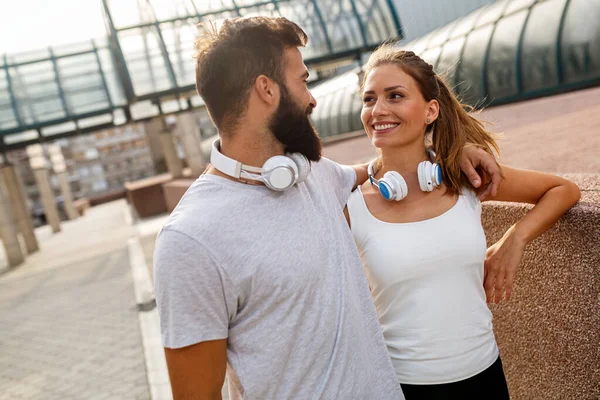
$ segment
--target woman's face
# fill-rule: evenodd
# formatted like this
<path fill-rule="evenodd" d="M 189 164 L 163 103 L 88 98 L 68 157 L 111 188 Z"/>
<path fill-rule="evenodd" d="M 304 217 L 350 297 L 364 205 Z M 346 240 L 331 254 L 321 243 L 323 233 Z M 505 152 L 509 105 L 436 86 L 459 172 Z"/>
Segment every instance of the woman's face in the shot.
<path fill-rule="evenodd" d="M 405 146 L 419 141 L 423 143 L 427 125 L 426 121 L 429 116 L 431 123 L 437 116 L 437 101 L 433 99 L 429 102 L 425 101 L 416 81 L 398 66 L 391 63 L 374 68 L 369 74 L 366 79 L 362 96 L 363 103 L 361 118 L 365 130 L 375 147 L 381 148 Z"/>

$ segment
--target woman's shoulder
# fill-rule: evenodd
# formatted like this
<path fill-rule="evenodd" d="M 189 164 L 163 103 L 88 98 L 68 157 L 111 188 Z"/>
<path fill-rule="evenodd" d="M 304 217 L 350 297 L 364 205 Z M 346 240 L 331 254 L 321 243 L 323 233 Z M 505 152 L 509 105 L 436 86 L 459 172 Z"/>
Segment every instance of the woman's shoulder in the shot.
<path fill-rule="evenodd" d="M 481 209 L 481 201 L 478 197 L 476 192 L 473 188 L 465 186 L 463 186 L 460 195 L 468 205 L 475 209 Z"/>

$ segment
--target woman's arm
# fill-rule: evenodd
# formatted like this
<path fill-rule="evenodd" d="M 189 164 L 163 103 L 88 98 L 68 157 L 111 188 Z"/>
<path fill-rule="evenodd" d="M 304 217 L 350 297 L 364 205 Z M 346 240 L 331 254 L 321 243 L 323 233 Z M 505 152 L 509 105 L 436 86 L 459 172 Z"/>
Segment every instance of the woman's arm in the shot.
<path fill-rule="evenodd" d="M 525 216 L 509 229 L 501 239 L 487 250 L 485 265 L 485 272 L 484 285 L 488 302 L 493 300 L 497 303 L 501 300 L 503 286 L 505 291 L 504 300 L 510 299 L 515 273 L 527 244 L 552 227 L 564 213 L 568 211 L 580 198 L 579 188 L 573 183 L 563 178 L 545 173 L 523 170 L 502 166 L 502 170 L 505 178 L 500 184 L 497 193 L 485 200 L 528 203 L 535 205 Z"/>

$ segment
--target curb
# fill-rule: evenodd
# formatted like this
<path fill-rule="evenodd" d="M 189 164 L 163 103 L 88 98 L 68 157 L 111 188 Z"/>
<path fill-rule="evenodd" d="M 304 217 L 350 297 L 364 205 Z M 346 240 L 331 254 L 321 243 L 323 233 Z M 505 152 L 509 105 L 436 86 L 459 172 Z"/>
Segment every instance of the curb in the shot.
<path fill-rule="evenodd" d="M 139 238 L 135 237 L 128 239 L 128 248 L 136 301 L 138 309 L 138 315 L 146 368 L 151 400 L 172 400 L 172 395 L 166 362 L 165 360 L 160 331 L 160 321 L 155 302 L 152 284 Z"/>

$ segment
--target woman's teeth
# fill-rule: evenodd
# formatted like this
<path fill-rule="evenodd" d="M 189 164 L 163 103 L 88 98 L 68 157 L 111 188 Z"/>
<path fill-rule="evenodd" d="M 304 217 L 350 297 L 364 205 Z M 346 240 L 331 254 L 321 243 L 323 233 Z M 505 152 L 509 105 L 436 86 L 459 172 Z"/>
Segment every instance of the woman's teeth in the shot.
<path fill-rule="evenodd" d="M 393 128 L 399 125 L 400 124 L 386 124 L 382 125 L 374 125 L 374 129 L 377 131 L 389 129 Z"/>

